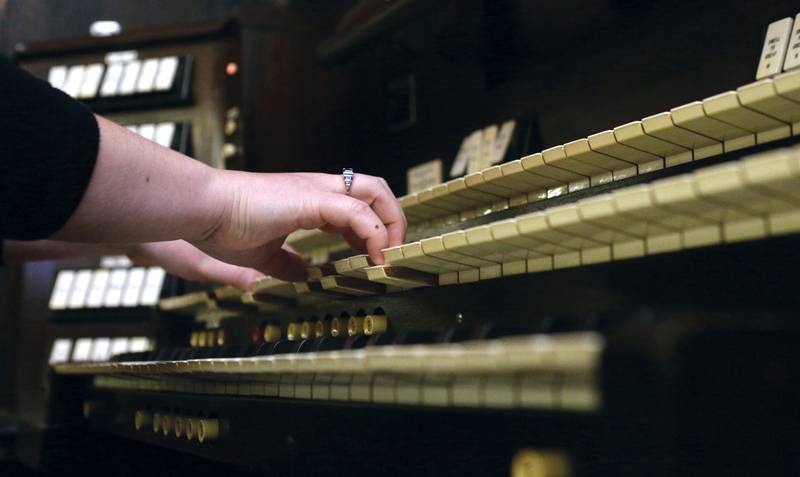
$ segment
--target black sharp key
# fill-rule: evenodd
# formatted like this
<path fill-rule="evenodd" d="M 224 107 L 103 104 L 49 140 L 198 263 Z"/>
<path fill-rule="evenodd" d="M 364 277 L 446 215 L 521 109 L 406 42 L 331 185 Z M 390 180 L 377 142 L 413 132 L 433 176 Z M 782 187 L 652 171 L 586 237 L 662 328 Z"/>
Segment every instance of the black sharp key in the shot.
<path fill-rule="evenodd" d="M 243 348 L 242 351 L 242 356 L 245 357 L 249 357 L 256 356 L 262 344 L 263 343 L 251 343 Z"/>
<path fill-rule="evenodd" d="M 316 344 L 316 340 L 312 339 L 306 339 L 298 342 L 295 352 L 300 353 L 307 353 L 315 351 Z"/>
<path fill-rule="evenodd" d="M 177 355 L 177 360 L 186 360 L 191 359 L 192 353 L 192 348 L 187 347 L 185 348 L 181 348 L 181 352 Z"/>
<path fill-rule="evenodd" d="M 469 327 L 463 326 L 455 326 L 449 328 L 442 333 L 441 341 L 443 342 L 452 343 L 464 341 L 468 340 L 473 338 L 475 333 L 473 329 Z"/>
<path fill-rule="evenodd" d="M 346 342 L 346 339 L 342 337 L 332 337 L 324 337 L 319 339 L 316 350 L 319 351 L 330 351 L 339 350 L 343 349 Z"/>
<path fill-rule="evenodd" d="M 398 333 L 395 344 L 429 344 L 436 343 L 439 338 L 439 333 L 431 331 L 403 331 Z"/>
<path fill-rule="evenodd" d="M 286 340 L 280 340 L 275 343 L 271 354 L 282 354 L 291 353 L 295 351 L 298 342 Z"/>
<path fill-rule="evenodd" d="M 362 335 L 357 335 L 348 338 L 346 346 L 345 344 L 345 349 L 361 349 L 367 346 L 370 336 Z"/>
<path fill-rule="evenodd" d="M 541 331 L 547 333 L 552 333 L 576 331 L 584 329 L 585 320 L 582 320 L 576 317 L 566 316 L 551 316 L 544 317 L 542 321 Z"/>
<path fill-rule="evenodd" d="M 489 322 L 482 326 L 479 331 L 477 338 L 480 339 L 495 339 L 510 336 L 526 334 L 530 334 L 533 330 L 529 328 L 514 324 L 493 322 Z"/>
<path fill-rule="evenodd" d="M 394 344 L 396 340 L 396 336 L 392 333 L 381 333 L 370 336 L 368 342 L 366 346 L 368 347 L 375 346 L 390 345 Z"/>

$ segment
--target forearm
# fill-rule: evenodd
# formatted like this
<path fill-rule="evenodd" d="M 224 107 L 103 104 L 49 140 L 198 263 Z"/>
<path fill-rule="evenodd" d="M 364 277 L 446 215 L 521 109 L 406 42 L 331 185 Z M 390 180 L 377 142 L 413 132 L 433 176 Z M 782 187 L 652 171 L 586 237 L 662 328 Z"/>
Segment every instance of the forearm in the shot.
<path fill-rule="evenodd" d="M 100 134 L 100 146 L 96 165 L 89 185 L 78 207 L 67 223 L 51 238 L 63 241 L 117 243 L 144 242 L 179 239 L 200 241 L 213 231 L 230 204 L 226 204 L 221 192 L 217 190 L 215 178 L 218 171 L 190 158 L 146 140 L 107 120 L 97 117 Z"/>
<path fill-rule="evenodd" d="M 4 240 L 3 245 L 4 263 L 18 264 L 26 261 L 49 260 L 58 260 L 89 256 L 124 254 L 132 253 L 134 246 L 126 244 L 86 243 L 75 243 L 50 240 L 26 241 Z"/>

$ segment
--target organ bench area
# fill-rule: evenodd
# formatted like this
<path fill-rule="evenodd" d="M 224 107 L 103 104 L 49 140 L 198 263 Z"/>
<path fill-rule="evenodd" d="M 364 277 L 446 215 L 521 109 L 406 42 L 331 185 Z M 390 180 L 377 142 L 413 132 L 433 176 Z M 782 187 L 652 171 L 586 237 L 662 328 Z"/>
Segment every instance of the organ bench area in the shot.
<path fill-rule="evenodd" d="M 317 231 L 296 233 L 289 241 L 314 263 L 307 281 L 291 283 L 267 277 L 253 284 L 250 292 L 219 288 L 161 299 L 162 322 L 190 318 L 183 330 L 149 349 L 118 354 L 105 361 L 58 362 L 51 368 L 56 389 L 71 398 L 60 419 L 122 439 L 265 475 L 504 475 L 527 476 L 650 475 L 795 475 L 800 465 L 797 434 L 800 362 L 794 355 L 800 340 L 797 263 L 800 219 L 800 71 L 789 71 L 725 92 L 459 178 L 400 199 L 411 223 L 406 244 L 383 250 L 388 263 L 378 266 Z"/>

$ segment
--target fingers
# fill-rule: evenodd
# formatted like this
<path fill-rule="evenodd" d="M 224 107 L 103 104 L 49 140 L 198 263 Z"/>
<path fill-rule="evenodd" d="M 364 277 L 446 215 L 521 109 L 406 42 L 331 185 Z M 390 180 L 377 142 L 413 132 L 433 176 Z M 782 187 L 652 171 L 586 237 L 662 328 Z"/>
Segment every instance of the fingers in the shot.
<path fill-rule="evenodd" d="M 254 269 L 229 264 L 215 259 L 211 257 L 207 257 L 207 259 L 198 264 L 198 271 L 203 280 L 230 285 L 245 291 L 250 290 L 251 284 L 255 281 L 265 276 L 262 273 Z M 199 277 L 190 277 L 196 279 Z"/>
<path fill-rule="evenodd" d="M 319 218 L 322 223 L 317 225 L 329 224 L 335 227 L 347 227 L 359 238 L 366 242 L 366 251 L 375 264 L 384 264 L 382 249 L 389 245 L 387 229 L 383 222 L 373 209 L 366 202 L 341 194 L 324 194 L 317 203 Z"/>
<path fill-rule="evenodd" d="M 269 257 L 267 264 L 263 269 L 269 275 L 282 280 L 294 282 L 295 281 L 304 281 L 308 279 L 308 275 L 307 270 L 309 265 L 305 260 L 296 253 L 286 248 L 280 248 Z"/>
<path fill-rule="evenodd" d="M 406 218 L 402 208 L 393 193 L 384 179 L 364 174 L 355 174 L 351 188 L 351 197 L 364 201 L 373 209 L 387 229 L 389 246 L 395 246 L 403 243 L 407 226 Z M 334 175 L 319 175 L 325 189 L 333 193 L 344 193 L 344 188 L 342 177 Z"/>

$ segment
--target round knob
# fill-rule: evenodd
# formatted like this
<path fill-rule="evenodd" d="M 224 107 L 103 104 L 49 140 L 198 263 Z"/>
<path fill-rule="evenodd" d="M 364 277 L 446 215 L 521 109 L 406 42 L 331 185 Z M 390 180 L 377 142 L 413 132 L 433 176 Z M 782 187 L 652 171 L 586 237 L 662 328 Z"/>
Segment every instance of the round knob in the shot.
<path fill-rule="evenodd" d="M 558 451 L 546 451 L 530 449 L 522 449 L 513 457 L 511 465 L 511 477 L 571 477 L 571 471 L 568 457 L 565 453 Z"/>

